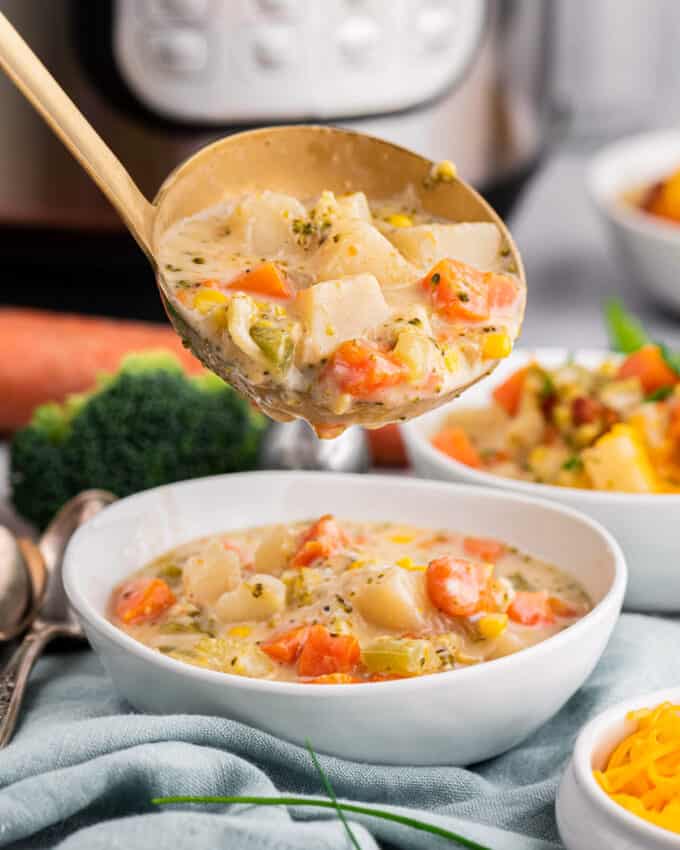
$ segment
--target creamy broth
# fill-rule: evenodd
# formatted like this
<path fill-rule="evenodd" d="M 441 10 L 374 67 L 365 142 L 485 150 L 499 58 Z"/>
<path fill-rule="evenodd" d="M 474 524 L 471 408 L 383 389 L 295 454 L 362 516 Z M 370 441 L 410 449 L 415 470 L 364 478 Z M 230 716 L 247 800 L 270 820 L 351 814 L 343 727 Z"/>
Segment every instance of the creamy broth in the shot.
<path fill-rule="evenodd" d="M 155 559 L 114 590 L 109 615 L 116 625 L 147 646 L 187 663 L 227 673 L 277 680 L 328 683 L 365 682 L 453 670 L 507 655 L 546 639 L 584 615 L 592 607 L 582 587 L 566 573 L 499 541 L 391 523 L 356 523 L 325 516 L 317 521 L 231 532 L 189 542 Z"/>
<path fill-rule="evenodd" d="M 496 362 L 509 354 L 519 330 L 524 308 L 524 292 L 498 228 L 492 223 L 456 223 L 432 218 L 420 208 L 414 192 L 389 200 L 369 199 L 361 192 L 337 197 L 330 191 L 308 200 L 267 191 L 233 198 L 178 223 L 165 236 L 160 247 L 160 270 L 172 299 L 171 308 L 187 328 L 207 342 L 206 358 L 226 365 L 228 379 L 274 418 L 305 417 L 327 435 L 354 423 L 374 425 L 411 417 L 446 400 L 492 369 Z"/>

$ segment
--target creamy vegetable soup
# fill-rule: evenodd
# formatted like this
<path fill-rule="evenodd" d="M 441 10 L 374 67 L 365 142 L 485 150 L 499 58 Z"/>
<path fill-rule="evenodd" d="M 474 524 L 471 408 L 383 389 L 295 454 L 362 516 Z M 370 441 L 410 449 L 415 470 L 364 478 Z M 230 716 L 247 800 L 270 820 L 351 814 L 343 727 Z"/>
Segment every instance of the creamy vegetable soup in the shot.
<path fill-rule="evenodd" d="M 338 196 L 327 190 L 317 198 L 304 200 L 270 191 L 236 197 L 176 224 L 164 237 L 160 251 L 160 270 L 172 300 L 170 307 L 205 360 L 275 419 L 301 417 L 313 422 L 321 436 L 333 436 L 354 422 L 374 426 L 415 416 L 453 396 L 491 370 L 497 361 L 510 353 L 524 312 L 524 291 L 498 228 L 492 222 L 454 223 L 433 218 L 424 212 L 413 192 L 391 200 L 370 200 L 361 192 Z"/>
<path fill-rule="evenodd" d="M 551 370 L 535 362 L 521 368 L 494 390 L 491 405 L 452 412 L 443 428 L 431 438 L 435 447 L 461 463 L 506 477 L 560 486 L 634 493 L 680 493 L 680 379 L 657 345 L 647 345 L 623 359 L 612 358 L 593 370 L 572 361 Z"/>
<path fill-rule="evenodd" d="M 173 658 L 220 672 L 275 680 L 333 684 L 368 682 L 453 670 L 507 655 L 551 637 L 583 616 L 592 607 L 582 587 L 562 571 L 497 540 L 395 524 L 344 522 L 328 515 L 317 520 L 219 534 L 182 545 L 152 561 L 114 590 L 109 615 L 115 624 L 137 640 Z"/>

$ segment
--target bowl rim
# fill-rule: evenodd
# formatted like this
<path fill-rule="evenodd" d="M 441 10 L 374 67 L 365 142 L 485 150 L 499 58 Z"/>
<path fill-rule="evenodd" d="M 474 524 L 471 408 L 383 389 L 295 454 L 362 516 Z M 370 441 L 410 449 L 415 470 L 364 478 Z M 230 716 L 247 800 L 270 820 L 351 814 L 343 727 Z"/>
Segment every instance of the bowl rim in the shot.
<path fill-rule="evenodd" d="M 476 485 L 511 490 L 538 498 L 542 497 L 562 502 L 573 499 L 587 506 L 607 502 L 612 504 L 637 506 L 657 504 L 671 505 L 680 504 L 680 493 L 655 493 L 643 494 L 590 490 L 546 484 L 509 478 L 469 467 L 449 457 L 431 445 L 423 430 L 424 424 L 416 419 L 400 425 L 408 453 L 412 451 L 422 454 L 430 464 L 442 466 L 461 479 L 466 479 Z M 588 358 L 601 356 L 602 360 L 616 357 L 618 353 L 602 349 L 580 348 L 573 350 L 557 346 L 543 346 L 534 348 L 518 347 L 512 354 L 532 356 L 540 362 L 541 358 L 568 355 Z M 420 418 L 428 422 L 438 416 L 445 416 L 448 409 L 455 404 L 457 409 L 462 410 L 479 406 L 465 405 L 464 399 L 436 409 Z M 494 387 L 497 374 L 492 374 L 482 385 L 488 390 Z"/>
<path fill-rule="evenodd" d="M 623 137 L 604 146 L 591 156 L 586 167 L 586 184 L 590 197 L 596 206 L 605 216 L 614 220 L 620 225 L 667 244 L 675 246 L 680 245 L 680 225 L 671 223 L 640 209 L 617 202 L 617 194 L 634 185 L 624 174 L 614 193 L 604 190 L 601 185 L 600 173 L 608 166 L 611 158 L 629 153 L 630 158 L 635 157 L 635 151 L 647 145 L 660 144 L 676 141 L 678 148 L 678 160 L 680 164 L 680 128 L 667 128 L 660 130 L 646 132 Z"/>
<path fill-rule="evenodd" d="M 665 701 L 680 702 L 680 685 L 647 693 L 621 701 L 592 718 L 579 732 L 573 750 L 572 763 L 574 779 L 588 799 L 604 814 L 610 819 L 617 820 L 628 830 L 633 830 L 641 838 L 658 842 L 665 839 L 665 846 L 672 848 L 680 848 L 680 835 L 657 825 L 646 821 L 613 801 L 598 784 L 593 775 L 592 756 L 598 741 L 611 726 L 624 720 L 628 712 L 636 709 L 655 706 Z M 650 846 L 646 843 L 640 846 Z"/>
<path fill-rule="evenodd" d="M 225 486 L 238 486 L 238 480 L 258 478 L 265 480 L 272 477 L 302 480 L 326 478 L 330 486 L 337 481 L 353 481 L 355 485 L 369 487 L 375 484 L 385 484 L 391 487 L 437 491 L 445 498 L 475 496 L 516 503 L 557 514 L 588 527 L 599 536 L 611 556 L 614 573 L 610 585 L 600 601 L 581 619 L 547 639 L 513 654 L 462 669 L 390 681 L 369 683 L 375 687 L 403 691 L 431 687 L 455 674 L 457 681 L 485 675 L 486 670 L 512 667 L 526 653 L 539 656 L 570 642 L 597 625 L 611 607 L 621 608 L 628 575 L 624 554 L 614 536 L 599 523 L 576 509 L 549 501 L 514 493 L 501 492 L 496 488 L 471 487 L 467 485 L 388 475 L 299 471 L 256 471 L 198 478 L 150 489 L 118 500 L 76 531 L 69 544 L 64 557 L 63 572 L 64 587 L 70 604 L 81 620 L 118 647 L 156 666 L 210 683 L 242 689 L 293 695 L 304 693 L 315 699 L 338 692 L 345 697 L 366 692 L 365 683 L 352 683 L 337 687 L 320 684 L 275 681 L 234 675 L 193 666 L 164 655 L 139 642 L 117 627 L 89 601 L 78 585 L 79 572 L 76 567 L 78 546 L 89 532 L 89 528 L 114 518 L 122 505 L 142 501 L 161 491 L 191 488 L 206 482 L 222 479 Z"/>

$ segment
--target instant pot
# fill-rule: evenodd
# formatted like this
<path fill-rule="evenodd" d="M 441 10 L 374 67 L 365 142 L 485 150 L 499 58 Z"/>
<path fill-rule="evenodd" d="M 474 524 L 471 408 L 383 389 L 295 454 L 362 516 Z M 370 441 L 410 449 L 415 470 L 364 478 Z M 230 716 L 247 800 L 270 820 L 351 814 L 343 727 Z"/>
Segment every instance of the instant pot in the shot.
<path fill-rule="evenodd" d="M 315 122 L 339 124 L 382 136 L 437 159 L 451 159 L 505 217 L 541 159 L 551 135 L 554 111 L 551 98 L 552 10 L 551 0 L 49 0 L 4 0 L 2 8 L 151 198 L 167 174 L 188 155 L 211 140 L 237 130 L 272 123 Z M 0 112 L 4 131 L 0 135 L 0 249 L 18 285 L 1 297 L 15 301 L 131 315 L 162 314 L 142 259 L 108 203 L 5 78 L 0 79 Z"/>

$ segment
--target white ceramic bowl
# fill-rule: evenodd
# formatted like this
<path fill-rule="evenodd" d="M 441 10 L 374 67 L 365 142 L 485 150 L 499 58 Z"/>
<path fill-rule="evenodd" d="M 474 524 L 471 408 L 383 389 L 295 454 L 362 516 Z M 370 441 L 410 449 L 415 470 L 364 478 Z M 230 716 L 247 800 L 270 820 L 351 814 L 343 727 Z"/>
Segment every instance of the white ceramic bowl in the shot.
<path fill-rule="evenodd" d="M 471 468 L 449 458 L 430 444 L 430 438 L 443 424 L 448 415 L 456 408 L 482 406 L 490 403 L 493 389 L 514 371 L 533 358 L 549 367 L 562 365 L 569 355 L 588 367 L 595 367 L 607 357 L 613 356 L 610 352 L 585 350 L 573 352 L 558 348 L 542 348 L 529 351 L 517 350 L 485 381 L 466 391 L 464 398 L 401 426 L 404 440 L 410 460 L 417 474 L 423 477 L 497 487 L 551 500 L 586 513 L 606 527 L 622 546 L 629 569 L 629 578 L 624 606 L 631 610 L 670 612 L 680 612 L 680 494 L 661 494 L 643 495 L 589 491 L 514 480 Z"/>
<path fill-rule="evenodd" d="M 559 506 L 511 494 L 393 477 L 267 472 L 228 475 L 185 482 L 147 491 L 117 502 L 78 530 L 66 552 L 64 578 L 67 594 L 91 642 L 120 693 L 137 709 L 157 713 L 197 713 L 234 718 L 300 744 L 308 737 L 317 750 L 357 760 L 405 764 L 466 764 L 492 757 L 516 745 L 552 716 L 583 683 L 602 653 L 619 614 L 627 572 L 621 551 L 609 534 L 586 517 Z M 141 645 L 109 622 L 105 614 L 112 587 L 145 561 L 184 541 L 221 530 L 316 517 L 324 511 L 349 519 L 402 521 L 435 528 L 463 529 L 472 534 L 497 536 L 555 564 L 581 581 L 596 605 L 587 616 L 556 636 L 511 656 L 458 671 L 390 682 L 336 686 L 274 682 L 232 676 L 184 664 Z"/>
<path fill-rule="evenodd" d="M 592 850 L 597 847 L 619 850 L 680 850 L 680 835 L 660 828 L 632 814 L 614 802 L 603 792 L 592 775 L 593 769 L 602 769 L 615 746 L 636 727 L 625 719 L 628 712 L 645 707 L 652 707 L 666 701 L 676 703 L 680 702 L 680 687 L 672 689 L 654 692 L 619 704 L 599 715 L 584 727 L 577 738 L 573 756 L 562 779 L 558 793 L 556 808 L 558 828 L 562 839 L 568 850 Z"/>
<path fill-rule="evenodd" d="M 595 155 L 588 169 L 587 182 L 590 193 L 604 221 L 612 242 L 614 252 L 621 268 L 628 276 L 644 285 L 657 299 L 680 311 L 680 226 L 652 216 L 620 201 L 622 193 L 650 184 L 680 167 L 680 130 L 668 130 L 631 137 L 608 146 Z"/>

